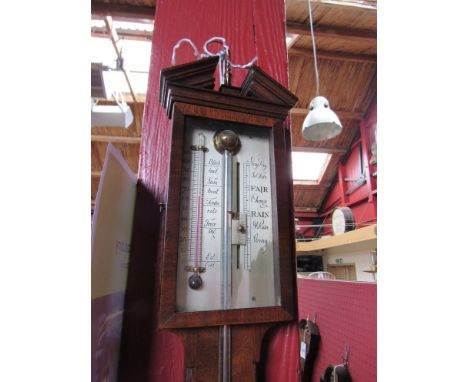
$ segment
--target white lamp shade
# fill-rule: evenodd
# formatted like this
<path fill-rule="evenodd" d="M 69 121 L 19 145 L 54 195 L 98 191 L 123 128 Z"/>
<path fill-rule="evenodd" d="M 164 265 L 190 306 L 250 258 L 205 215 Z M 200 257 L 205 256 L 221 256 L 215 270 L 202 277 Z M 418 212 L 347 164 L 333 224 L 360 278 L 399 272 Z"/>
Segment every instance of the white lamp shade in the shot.
<path fill-rule="evenodd" d="M 318 141 L 330 139 L 340 134 L 342 130 L 342 125 L 338 117 L 330 108 L 328 100 L 322 96 L 317 96 L 310 102 L 309 111 L 303 123 L 302 130 L 302 134 L 306 140 Z"/>
<path fill-rule="evenodd" d="M 91 127 L 100 127 L 104 126 L 109 127 L 119 127 L 128 128 L 132 124 L 134 119 L 131 109 L 126 105 L 122 107 L 118 105 L 99 105 L 93 104 L 91 112 Z"/>

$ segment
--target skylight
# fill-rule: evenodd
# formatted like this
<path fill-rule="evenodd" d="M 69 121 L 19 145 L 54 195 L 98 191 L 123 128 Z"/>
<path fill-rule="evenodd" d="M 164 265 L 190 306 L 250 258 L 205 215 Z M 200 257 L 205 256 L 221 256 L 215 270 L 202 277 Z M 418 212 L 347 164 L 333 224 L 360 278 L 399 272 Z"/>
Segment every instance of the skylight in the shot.
<path fill-rule="evenodd" d="M 303 182 L 319 182 L 320 178 L 324 171 L 329 159 L 330 154 L 324 153 L 305 152 L 297 151 L 293 151 L 292 154 L 293 180 Z"/>

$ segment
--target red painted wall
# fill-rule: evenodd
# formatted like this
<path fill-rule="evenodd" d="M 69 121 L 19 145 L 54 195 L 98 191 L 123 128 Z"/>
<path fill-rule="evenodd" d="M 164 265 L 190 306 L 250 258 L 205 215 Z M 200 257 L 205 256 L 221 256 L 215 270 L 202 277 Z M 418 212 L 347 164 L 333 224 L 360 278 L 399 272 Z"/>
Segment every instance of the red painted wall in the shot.
<path fill-rule="evenodd" d="M 165 112 L 159 104 L 159 82 L 161 69 L 170 66 L 173 47 L 181 38 L 190 38 L 200 50 L 206 40 L 214 36 L 225 37 L 231 49 L 231 58 L 234 63 L 244 64 L 250 61 L 254 56 L 258 57 L 257 65 L 287 88 L 288 78 L 284 19 L 284 0 L 157 0 L 147 98 L 145 106 L 140 154 L 139 175 L 140 183 L 138 191 L 132 245 L 124 319 L 120 374 L 123 381 L 183 381 L 183 351 L 180 340 L 174 335 L 158 329 L 159 279 L 159 261 L 164 238 L 160 228 L 164 223 L 164 214 L 160 214 L 157 203 L 166 201 L 171 128 Z M 276 376 L 271 381 L 297 381 L 299 364 L 298 351 L 298 337 L 295 323 L 275 331 L 269 340 L 277 351 L 268 351 L 267 374 Z M 177 64 L 195 60 L 193 50 L 185 43 L 177 52 Z M 288 349 L 288 367 L 282 368 L 272 360 L 284 349 Z M 246 71 L 233 68 L 233 85 L 241 85 Z M 286 347 L 285 341 L 292 345 Z"/>
<path fill-rule="evenodd" d="M 355 190 L 351 194 L 343 196 L 339 178 L 358 178 L 360 174 L 359 149 L 358 143 L 352 147 L 344 163 L 342 163 L 342 171 L 338 173 L 336 182 L 329 194 L 325 199 L 319 212 L 323 217 L 327 217 L 326 224 L 331 224 L 330 217 L 334 207 L 341 206 L 348 206 L 352 209 L 358 228 L 372 222 L 376 222 L 377 216 L 377 178 L 371 175 L 377 171 L 377 166 L 369 163 L 371 156 L 371 146 L 375 139 L 375 128 L 377 121 L 377 106 L 375 103 L 367 118 L 361 121 L 359 142 L 361 143 L 362 155 L 367 182 Z M 344 192 L 350 190 L 354 184 L 353 182 L 342 182 L 344 186 Z M 327 227 L 322 234 L 332 234 L 331 228 Z"/>
<path fill-rule="evenodd" d="M 322 213 L 327 211 L 331 208 L 335 206 L 337 200 L 341 200 L 341 190 L 338 182 L 337 182 L 332 189 L 325 200 L 324 201 L 322 205 L 321 210 Z"/>
<path fill-rule="evenodd" d="M 299 313 L 299 319 L 312 319 L 317 314 L 316 323 L 320 331 L 321 339 L 317 358 L 315 362 L 311 382 L 318 382 L 329 364 L 341 364 L 346 343 L 350 347 L 349 358 L 349 370 L 353 381 L 362 382 L 377 382 L 377 283 L 365 283 L 324 280 L 298 279 Z"/>
<path fill-rule="evenodd" d="M 377 119 L 377 105 L 375 104 L 372 110 L 367 119 L 362 122 L 364 127 L 365 135 L 367 139 L 368 147 L 370 153 L 372 143 L 376 141 L 376 137 Z M 375 189 L 377 188 L 377 177 L 371 177 L 372 181 L 372 188 Z M 377 165 L 369 165 L 369 167 L 371 174 L 377 170 Z M 369 152 L 369 161 L 371 157 L 371 155 Z"/>

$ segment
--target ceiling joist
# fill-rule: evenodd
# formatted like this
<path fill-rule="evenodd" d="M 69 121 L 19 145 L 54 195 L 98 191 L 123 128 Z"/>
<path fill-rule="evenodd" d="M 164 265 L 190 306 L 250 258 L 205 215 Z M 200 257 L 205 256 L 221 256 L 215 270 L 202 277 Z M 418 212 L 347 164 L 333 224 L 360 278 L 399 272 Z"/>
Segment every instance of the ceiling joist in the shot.
<path fill-rule="evenodd" d="M 370 43 L 376 43 L 377 35 L 376 31 L 358 29 L 346 28 L 322 25 L 314 25 L 314 35 L 317 36 L 341 40 Z M 304 24 L 287 21 L 286 27 L 288 33 L 310 36 L 311 31 L 309 23 Z"/>
<path fill-rule="evenodd" d="M 148 31 L 132 30 L 128 29 L 124 30 L 120 29 L 116 29 L 117 34 L 120 38 L 124 38 L 130 40 L 151 41 L 153 33 Z M 92 37 L 111 38 L 111 35 L 106 27 L 93 27 L 91 30 Z"/>
<path fill-rule="evenodd" d="M 100 135 L 92 134 L 91 137 L 91 141 L 94 142 L 118 143 L 137 144 L 139 144 L 141 140 L 141 137 L 118 136 L 108 135 Z"/>
<path fill-rule="evenodd" d="M 318 209 L 314 207 L 296 206 L 295 205 L 294 210 L 295 212 L 304 213 L 317 213 L 318 211 Z"/>
<path fill-rule="evenodd" d="M 91 14 L 94 16 L 111 16 L 116 19 L 123 20 L 154 20 L 155 11 L 155 7 L 141 6 L 118 4 L 98 3 L 91 1 Z"/>
<path fill-rule="evenodd" d="M 361 120 L 363 116 L 363 113 L 359 112 L 353 112 L 341 110 L 334 110 L 337 115 L 342 119 Z M 309 110 L 310 109 L 304 108 L 292 108 L 290 112 L 292 116 L 304 116 L 304 117 L 308 114 Z"/>
<path fill-rule="evenodd" d="M 377 61 L 377 56 L 375 55 L 349 53 L 333 51 L 318 50 L 316 51 L 318 59 L 327 59 L 343 61 L 354 62 L 371 63 L 375 64 Z M 304 55 L 308 56 L 312 56 L 312 49 L 300 48 L 296 48 L 292 47 L 288 49 L 288 55 L 293 55 L 300 56 Z"/>
<path fill-rule="evenodd" d="M 377 8 L 377 0 L 310 0 L 314 4 L 323 4 L 327 6 L 347 7 L 351 7 L 360 9 L 373 10 L 375 11 Z M 286 0 L 286 6 L 294 2 L 305 2 L 310 1 L 308 0 Z"/>
<path fill-rule="evenodd" d="M 292 147 L 292 151 L 311 152 L 316 153 L 320 153 L 339 154 L 344 154 L 348 151 L 347 150 L 346 148 L 328 148 L 318 147 L 314 147 L 294 146 L 296 147 Z"/>
<path fill-rule="evenodd" d="M 91 176 L 94 177 L 101 177 L 102 173 L 102 171 L 91 171 Z M 135 176 L 138 176 L 138 174 L 134 173 Z"/>

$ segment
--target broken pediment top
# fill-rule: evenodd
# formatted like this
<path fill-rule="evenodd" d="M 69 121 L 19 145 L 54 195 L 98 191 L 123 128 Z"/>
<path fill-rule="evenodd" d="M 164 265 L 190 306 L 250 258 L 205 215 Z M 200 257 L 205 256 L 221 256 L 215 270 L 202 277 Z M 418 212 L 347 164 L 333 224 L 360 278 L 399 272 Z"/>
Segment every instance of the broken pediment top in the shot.
<path fill-rule="evenodd" d="M 219 90 L 214 90 L 215 84 L 215 73 L 219 60 L 219 56 L 214 56 L 179 65 L 166 68 L 161 71 L 160 84 L 160 102 L 166 108 L 174 103 L 170 101 L 171 95 L 171 87 L 185 87 L 190 88 L 192 92 L 197 89 L 205 91 L 211 91 L 214 97 L 218 94 L 229 94 L 241 98 L 261 101 L 276 104 L 290 108 L 295 105 L 298 100 L 296 96 L 258 67 L 254 65 L 248 68 L 247 73 L 241 87 L 235 87 L 222 85 Z"/>

